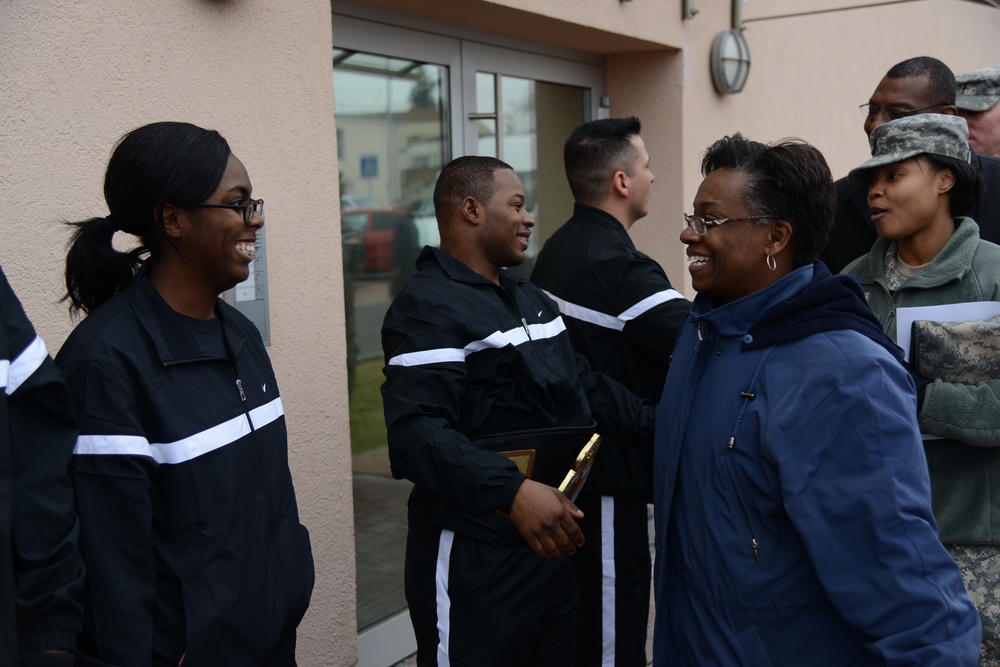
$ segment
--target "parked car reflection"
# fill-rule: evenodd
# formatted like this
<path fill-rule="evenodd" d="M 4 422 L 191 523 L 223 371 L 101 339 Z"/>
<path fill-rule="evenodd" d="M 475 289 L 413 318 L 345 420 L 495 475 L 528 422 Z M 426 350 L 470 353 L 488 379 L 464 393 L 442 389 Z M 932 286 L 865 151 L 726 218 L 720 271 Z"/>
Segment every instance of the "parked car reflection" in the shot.
<path fill-rule="evenodd" d="M 351 208 L 342 210 L 342 224 L 362 236 L 364 250 L 364 259 L 362 270 L 368 273 L 387 273 L 393 271 L 397 230 L 404 219 L 409 217 L 408 211 L 398 208 L 379 207 L 375 208 Z"/>
<path fill-rule="evenodd" d="M 440 243 L 440 236 L 433 202 L 431 198 L 427 198 L 415 207 L 413 218 L 414 224 L 417 230 L 418 242 L 418 247 L 422 248 L 427 245 L 438 247 Z"/>
<path fill-rule="evenodd" d="M 441 241 L 432 202 L 428 200 L 412 207 L 394 206 L 367 206 L 342 208 L 341 219 L 345 239 L 355 239 L 359 247 L 361 275 L 373 278 L 390 278 L 389 288 L 391 296 L 396 294 L 415 272 L 415 263 L 420 251 L 425 245 L 438 246 Z"/>

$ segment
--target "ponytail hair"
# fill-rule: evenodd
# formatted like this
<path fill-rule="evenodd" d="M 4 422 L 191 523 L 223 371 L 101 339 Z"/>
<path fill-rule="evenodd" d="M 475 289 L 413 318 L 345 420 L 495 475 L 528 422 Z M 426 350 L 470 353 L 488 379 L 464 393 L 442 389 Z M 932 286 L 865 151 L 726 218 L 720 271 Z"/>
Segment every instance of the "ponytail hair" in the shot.
<path fill-rule="evenodd" d="M 68 223 L 75 228 L 67 254 L 65 279 L 71 314 L 81 311 L 88 314 L 129 284 L 146 258 L 154 262 L 168 239 L 164 230 L 163 209 L 167 203 L 182 209 L 206 202 L 219 186 L 231 153 L 228 143 L 217 131 L 204 129 L 188 123 L 160 122 L 140 127 L 126 134 L 115 147 L 106 171 L 104 193 L 110 212 L 109 216 Z M 111 241 L 118 230 L 139 238 L 140 244 L 128 252 L 117 251 Z"/>
<path fill-rule="evenodd" d="M 109 217 L 86 220 L 69 224 L 75 227 L 66 259 L 66 274 L 67 298 L 71 301 L 70 310 L 74 314 L 82 311 L 88 313 L 129 284 L 137 271 L 147 250 L 143 245 L 128 252 L 119 252 L 112 247 L 112 238 L 116 230 Z"/>

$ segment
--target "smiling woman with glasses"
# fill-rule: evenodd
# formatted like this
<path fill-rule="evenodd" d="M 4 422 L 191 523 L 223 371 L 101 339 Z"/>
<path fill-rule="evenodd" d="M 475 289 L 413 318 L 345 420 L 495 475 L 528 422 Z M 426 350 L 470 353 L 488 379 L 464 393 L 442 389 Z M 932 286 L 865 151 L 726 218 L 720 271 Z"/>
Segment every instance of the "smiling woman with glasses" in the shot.
<path fill-rule="evenodd" d="M 658 411 L 654 453 L 654 495 L 656 531 L 656 608 L 653 664 L 726 665 L 977 665 L 980 625 L 955 563 L 937 538 L 920 435 L 916 422 L 914 388 L 898 349 L 884 333 L 853 277 L 833 276 L 817 258 L 832 222 L 835 192 L 827 163 L 817 149 L 796 140 L 765 145 L 734 135 L 711 145 L 702 163 L 703 180 L 679 238 L 687 247 L 691 283 L 698 294 L 677 340 Z"/>
<path fill-rule="evenodd" d="M 80 662 L 123 666 L 236 665 L 255 667 L 294 667 L 297 625 L 307 609 L 314 577 L 309 537 L 299 520 L 287 455 L 287 436 L 283 406 L 266 349 L 252 322 L 218 296 L 247 278 L 264 212 L 262 199 L 253 199 L 249 172 L 219 133 L 186 123 L 162 122 L 136 128 L 119 141 L 106 168 L 104 191 L 109 213 L 76 223 L 66 262 L 66 282 L 71 312 L 86 314 L 56 357 L 74 398 L 80 426 L 73 467 L 83 555 L 87 565 L 84 625 L 79 641 Z M 121 252 L 112 241 L 119 232 L 132 237 Z"/>

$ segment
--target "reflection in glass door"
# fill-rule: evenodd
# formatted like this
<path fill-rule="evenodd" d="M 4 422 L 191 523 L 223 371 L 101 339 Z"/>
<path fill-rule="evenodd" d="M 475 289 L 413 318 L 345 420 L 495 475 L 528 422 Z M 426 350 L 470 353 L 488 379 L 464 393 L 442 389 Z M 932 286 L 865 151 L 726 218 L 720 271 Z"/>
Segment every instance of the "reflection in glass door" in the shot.
<path fill-rule="evenodd" d="M 380 392 L 383 363 L 379 328 L 391 300 L 414 272 L 415 259 L 423 245 L 437 245 L 439 240 L 432 202 L 433 187 L 438 173 L 451 154 L 448 120 L 447 67 L 338 48 L 334 50 L 334 85 L 338 140 L 351 428 L 357 543 L 358 626 L 360 631 L 406 609 L 402 577 L 406 529 L 405 512 L 410 483 L 393 480 L 390 475 Z"/>
<path fill-rule="evenodd" d="M 521 266 L 509 268 L 525 277 L 530 276 L 535 257 L 546 239 L 571 216 L 573 200 L 565 175 L 562 157 L 563 144 L 573 128 L 590 119 L 591 92 L 588 88 L 478 71 L 475 77 L 476 110 L 467 115 L 476 125 L 477 154 L 497 157 L 512 166 L 522 180 L 526 190 L 526 205 L 536 222 L 530 239 L 525 261 Z"/>

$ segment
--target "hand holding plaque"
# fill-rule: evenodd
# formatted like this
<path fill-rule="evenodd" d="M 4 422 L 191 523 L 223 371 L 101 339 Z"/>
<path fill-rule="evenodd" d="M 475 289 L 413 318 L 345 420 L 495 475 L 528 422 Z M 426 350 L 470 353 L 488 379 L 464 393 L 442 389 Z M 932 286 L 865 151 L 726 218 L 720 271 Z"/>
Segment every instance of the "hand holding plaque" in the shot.
<path fill-rule="evenodd" d="M 571 468 L 558 488 L 571 502 L 575 502 L 591 471 L 601 442 L 601 436 L 595 433 L 581 450 Z"/>

